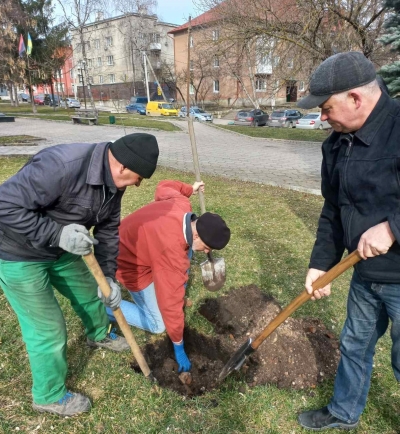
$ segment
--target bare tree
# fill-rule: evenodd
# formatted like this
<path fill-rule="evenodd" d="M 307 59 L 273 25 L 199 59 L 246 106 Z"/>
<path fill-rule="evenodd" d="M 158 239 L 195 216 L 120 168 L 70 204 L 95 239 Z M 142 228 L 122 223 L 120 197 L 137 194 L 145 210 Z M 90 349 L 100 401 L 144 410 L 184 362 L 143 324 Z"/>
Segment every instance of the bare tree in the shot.
<path fill-rule="evenodd" d="M 26 71 L 26 63 L 25 58 L 18 57 L 18 46 L 19 36 L 15 28 L 20 27 L 30 22 L 29 17 L 25 14 L 17 0 L 3 0 L 0 4 L 0 82 L 5 83 L 9 91 L 11 103 L 14 105 L 18 104 L 18 99 L 16 96 L 16 84 L 23 84 Z"/>
<path fill-rule="evenodd" d="M 75 45 L 74 49 L 81 52 L 82 56 L 81 57 L 80 68 L 86 82 L 88 92 L 91 104 L 94 109 L 95 105 L 90 86 L 91 81 L 88 70 L 86 66 L 88 63 L 87 52 L 88 46 L 90 43 L 90 36 L 85 31 L 86 27 L 85 26 L 94 19 L 95 13 L 99 10 L 108 11 L 107 0 L 56 0 L 63 10 L 64 19 L 73 35 L 76 35 L 79 42 Z M 85 90 L 83 86 L 83 91 L 85 95 Z"/>
<path fill-rule="evenodd" d="M 371 57 L 379 45 L 377 39 L 382 32 L 385 8 L 382 0 L 351 0 L 344 2 L 340 0 L 299 0 L 295 1 L 269 0 L 195 0 L 199 7 L 204 10 L 211 10 L 214 20 L 220 24 L 226 30 L 230 40 L 248 40 L 256 37 L 263 36 L 274 38 L 295 48 L 311 59 L 313 63 L 318 63 L 336 52 L 351 50 L 361 50 L 367 57 Z"/>

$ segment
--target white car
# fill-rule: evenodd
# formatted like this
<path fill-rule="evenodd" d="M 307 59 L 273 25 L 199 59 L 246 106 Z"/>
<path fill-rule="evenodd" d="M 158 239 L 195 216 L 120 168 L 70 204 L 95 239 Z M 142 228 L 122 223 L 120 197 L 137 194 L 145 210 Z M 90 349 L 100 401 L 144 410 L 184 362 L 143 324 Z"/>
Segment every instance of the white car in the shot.
<path fill-rule="evenodd" d="M 72 98 L 65 98 L 65 100 L 61 102 L 60 106 L 63 107 L 65 107 L 66 104 L 68 108 L 80 108 L 80 101 L 76 99 Z"/>
<path fill-rule="evenodd" d="M 327 129 L 331 128 L 330 124 L 326 121 L 321 121 L 321 114 L 317 112 L 313 112 L 315 113 L 309 113 L 296 121 L 295 127 L 299 129 L 321 129 L 319 130 Z"/>
<path fill-rule="evenodd" d="M 200 121 L 211 122 L 213 121 L 213 115 L 209 113 L 207 113 L 201 109 L 195 106 L 194 107 L 190 107 L 190 116 L 194 118 L 194 120 Z M 178 113 L 178 117 L 186 117 L 186 113 L 187 107 L 183 106 Z"/>

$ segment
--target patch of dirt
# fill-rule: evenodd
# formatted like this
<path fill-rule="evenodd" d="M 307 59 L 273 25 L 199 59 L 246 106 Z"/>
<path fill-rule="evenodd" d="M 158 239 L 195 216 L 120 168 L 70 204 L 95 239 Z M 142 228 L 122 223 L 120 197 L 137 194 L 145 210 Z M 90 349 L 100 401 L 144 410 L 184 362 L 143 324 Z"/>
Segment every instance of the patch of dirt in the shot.
<path fill-rule="evenodd" d="M 181 382 L 178 376 L 172 345 L 167 337 L 153 344 L 149 344 L 142 350 L 160 386 L 169 388 L 188 396 L 198 395 L 219 386 L 217 379 L 219 374 L 232 355 L 244 344 L 249 337 L 256 338 L 282 309 L 273 297 L 263 294 L 258 287 L 252 285 L 247 287 L 232 289 L 228 294 L 218 298 L 206 299 L 199 309 L 199 313 L 213 324 L 218 337 L 207 337 L 191 329 L 185 330 L 184 338 L 186 351 L 192 363 L 192 382 L 188 385 Z M 320 382 L 335 375 L 339 357 L 339 341 L 324 325 L 320 320 L 311 318 L 295 319 L 289 318 L 282 324 L 249 356 L 239 372 L 234 371 L 229 376 L 245 382 L 250 386 L 273 384 L 281 388 L 292 388 L 296 389 L 313 388 Z M 133 369 L 138 370 L 133 364 Z"/>
<path fill-rule="evenodd" d="M 159 386 L 172 389 L 183 395 L 189 396 L 200 395 L 206 391 L 214 389 L 217 385 L 217 378 L 220 372 L 224 368 L 225 361 L 229 359 L 232 349 L 224 346 L 220 339 L 211 338 L 203 335 L 192 329 L 185 329 L 184 336 L 185 350 L 192 364 L 191 372 L 192 380 L 190 385 L 183 384 L 179 378 L 178 370 L 178 366 L 175 361 L 172 343 L 168 337 L 160 340 L 153 344 L 148 344 L 141 349 L 155 378 L 157 379 Z M 135 360 L 130 366 L 137 372 L 141 372 Z"/>

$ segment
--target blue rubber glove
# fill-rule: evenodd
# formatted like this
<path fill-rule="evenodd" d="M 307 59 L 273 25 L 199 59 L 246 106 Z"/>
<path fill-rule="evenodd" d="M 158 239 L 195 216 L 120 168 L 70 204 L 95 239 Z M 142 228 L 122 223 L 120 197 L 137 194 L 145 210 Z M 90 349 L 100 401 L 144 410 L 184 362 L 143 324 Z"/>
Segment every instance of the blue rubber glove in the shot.
<path fill-rule="evenodd" d="M 191 367 L 191 363 L 185 352 L 184 348 L 184 344 L 183 339 L 180 344 L 177 344 L 173 343 L 174 350 L 175 354 L 175 358 L 178 364 L 178 372 L 186 372 L 190 371 Z"/>

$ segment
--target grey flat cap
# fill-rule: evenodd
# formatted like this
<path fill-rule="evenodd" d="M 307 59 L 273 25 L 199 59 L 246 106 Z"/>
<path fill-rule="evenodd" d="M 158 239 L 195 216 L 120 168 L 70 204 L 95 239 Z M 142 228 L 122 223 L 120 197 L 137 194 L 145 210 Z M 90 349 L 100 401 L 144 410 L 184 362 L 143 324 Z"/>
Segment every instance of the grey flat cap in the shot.
<path fill-rule="evenodd" d="M 334 94 L 342 92 L 362 86 L 371 82 L 376 79 L 376 72 L 372 62 L 365 57 L 361 52 L 346 52 L 333 55 L 320 64 L 313 74 L 310 83 L 310 94 L 299 101 L 296 105 L 307 110 L 318 106 L 322 104 Z"/>

